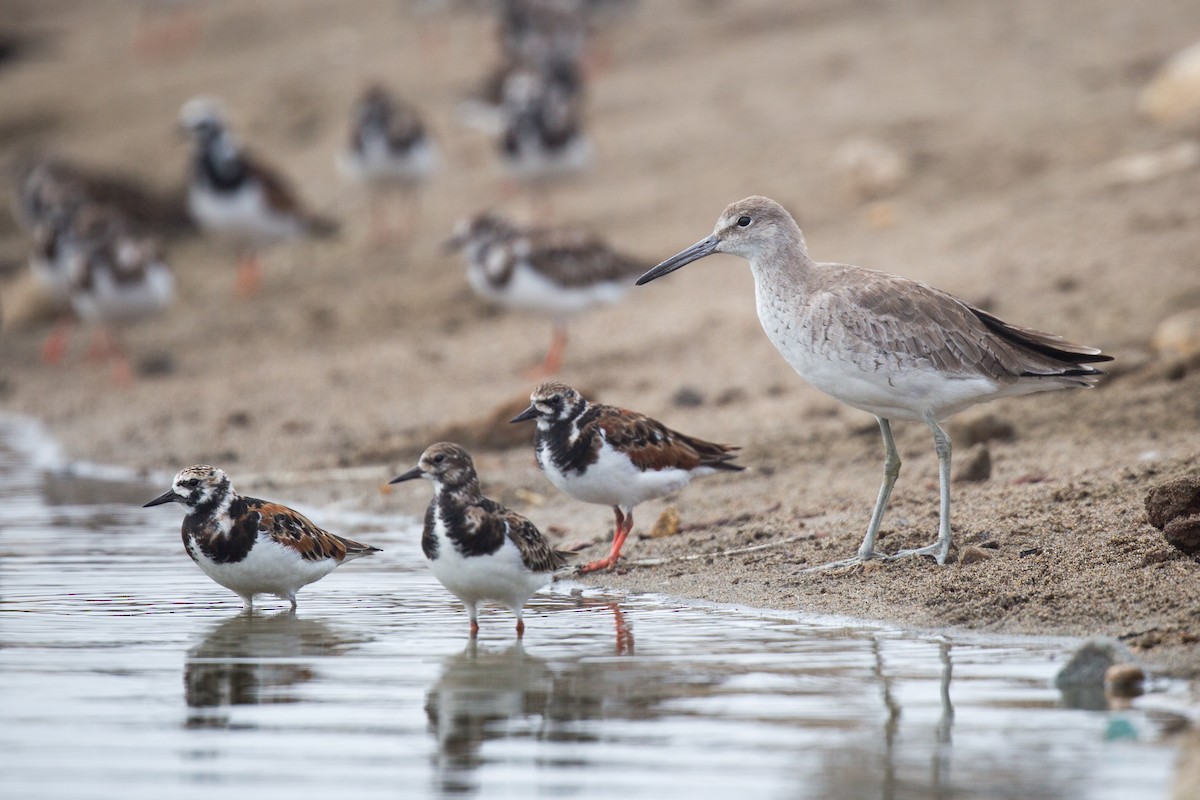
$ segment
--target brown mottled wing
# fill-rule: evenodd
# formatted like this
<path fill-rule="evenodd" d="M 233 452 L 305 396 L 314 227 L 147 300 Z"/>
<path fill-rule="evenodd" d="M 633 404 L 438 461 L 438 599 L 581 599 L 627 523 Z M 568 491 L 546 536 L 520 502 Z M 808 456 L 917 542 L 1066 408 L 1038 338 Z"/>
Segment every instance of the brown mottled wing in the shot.
<path fill-rule="evenodd" d="M 568 228 L 531 231 L 528 235 L 531 248 L 527 259 L 533 267 L 559 285 L 567 287 L 585 286 L 597 283 L 631 281 L 652 265 L 614 251 L 603 241 L 587 232 Z"/>
<path fill-rule="evenodd" d="M 742 470 L 741 466 L 732 463 L 739 448 L 698 439 L 674 431 L 657 421 L 639 413 L 599 404 L 596 422 L 609 444 L 625 453 L 638 468 L 649 470 L 676 468 L 690 470 L 700 466 L 729 470 Z"/>
<path fill-rule="evenodd" d="M 292 214 L 302 216 L 304 212 L 293 189 L 281 175 L 250 153 L 243 153 L 243 159 L 247 168 L 261 184 L 269 207 L 277 213 Z"/>
<path fill-rule="evenodd" d="M 556 551 L 531 521 L 513 511 L 507 510 L 502 518 L 505 524 L 508 538 L 516 545 L 522 555 L 522 560 L 528 568 L 535 572 L 551 572 L 567 565 L 566 554 Z"/>
<path fill-rule="evenodd" d="M 348 556 L 363 555 L 379 549 L 343 538 L 319 528 L 303 515 L 283 505 L 261 501 L 250 501 L 250 508 L 258 512 L 258 533 L 267 535 L 277 543 L 295 550 L 306 560 L 317 561 L 332 558 L 340 562 Z"/>
<path fill-rule="evenodd" d="M 1069 374 L 1081 362 L 1096 360 L 1094 350 L 1070 344 L 1053 335 L 1009 325 L 940 290 L 896 276 L 837 265 L 821 265 L 832 272 L 845 271 L 847 280 L 832 282 L 815 298 L 808 322 L 809 334 L 821 338 L 870 372 L 887 366 L 905 368 L 923 364 L 950 376 L 975 377 L 980 375 L 1002 382 L 1012 382 L 1024 376 Z M 1096 372 L 1085 367 L 1082 375 Z"/>

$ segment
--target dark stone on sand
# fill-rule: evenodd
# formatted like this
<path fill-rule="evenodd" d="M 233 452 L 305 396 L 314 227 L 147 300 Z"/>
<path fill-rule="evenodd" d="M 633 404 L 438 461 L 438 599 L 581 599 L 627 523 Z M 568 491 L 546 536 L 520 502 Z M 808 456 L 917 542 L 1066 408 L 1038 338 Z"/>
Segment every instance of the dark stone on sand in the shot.
<path fill-rule="evenodd" d="M 1016 430 L 1012 423 L 993 414 L 986 414 L 979 416 L 960 420 L 950 426 L 950 435 L 955 446 L 962 448 L 968 448 L 978 444 L 993 441 L 1014 441 L 1017 437 Z"/>
<path fill-rule="evenodd" d="M 1188 476 L 1163 483 L 1150 489 L 1145 500 L 1145 507 L 1151 525 L 1162 531 L 1168 543 L 1190 556 L 1200 554 L 1200 477 Z"/>
<path fill-rule="evenodd" d="M 1088 710 L 1106 710 L 1109 704 L 1105 694 L 1105 680 L 1109 669 L 1117 664 L 1134 664 L 1133 655 L 1125 645 L 1113 639 L 1099 637 L 1085 640 L 1055 677 L 1055 686 L 1061 691 L 1065 707 Z"/>
<path fill-rule="evenodd" d="M 671 400 L 676 406 L 687 408 L 698 407 L 704 404 L 705 399 L 703 394 L 698 390 L 692 387 L 680 387 Z"/>
<path fill-rule="evenodd" d="M 956 470 L 953 478 L 953 482 L 979 482 L 986 481 L 990 478 L 992 465 L 989 451 L 986 444 L 980 443 L 971 448 L 961 460 Z"/>
<path fill-rule="evenodd" d="M 139 360 L 137 367 L 137 373 L 143 377 L 160 377 L 172 374 L 178 369 L 173 357 L 168 353 L 163 352 L 148 355 Z"/>

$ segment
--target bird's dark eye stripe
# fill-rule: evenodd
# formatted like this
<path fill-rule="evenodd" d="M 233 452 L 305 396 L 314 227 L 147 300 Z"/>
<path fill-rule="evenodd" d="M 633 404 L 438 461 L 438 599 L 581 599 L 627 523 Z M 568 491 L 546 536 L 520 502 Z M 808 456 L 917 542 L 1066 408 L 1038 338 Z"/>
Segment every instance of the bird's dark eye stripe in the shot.
<path fill-rule="evenodd" d="M 752 220 L 749 216 L 741 216 L 737 221 L 737 225 L 740 227 L 746 227 L 751 224 Z"/>

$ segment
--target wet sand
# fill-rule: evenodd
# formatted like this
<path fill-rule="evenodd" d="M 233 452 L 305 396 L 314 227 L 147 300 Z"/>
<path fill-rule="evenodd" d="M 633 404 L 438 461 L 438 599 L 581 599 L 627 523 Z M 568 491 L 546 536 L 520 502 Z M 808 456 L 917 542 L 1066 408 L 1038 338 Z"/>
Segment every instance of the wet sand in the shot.
<path fill-rule="evenodd" d="M 641 410 L 686 433 L 741 445 L 745 473 L 700 479 L 676 498 L 639 507 L 626 567 L 591 583 L 759 606 L 878 619 L 918 628 L 955 627 L 996 632 L 1118 636 L 1151 664 L 1183 674 L 1200 671 L 1200 564 L 1172 549 L 1147 522 L 1142 500 L 1152 484 L 1192 472 L 1200 441 L 1200 374 L 1156 360 L 1149 339 L 1162 318 L 1200 303 L 1196 258 L 1200 208 L 1193 170 L 1119 187 L 1106 179 L 1114 159 L 1168 148 L 1196 132 L 1161 129 L 1135 115 L 1135 96 L 1159 64 L 1200 31 L 1200 7 L 1184 3 L 1005 4 L 741 3 L 657 0 L 601 27 L 605 63 L 589 87 L 588 120 L 597 155 L 594 169 L 551 190 L 554 221 L 584 224 L 652 264 L 706 235 L 725 204 L 753 192 L 777 198 L 799 218 L 814 257 L 894 271 L 952 291 L 1014 323 L 1054 331 L 1117 356 L 1113 374 L 1099 389 L 1004 400 L 962 415 L 963 422 L 991 413 L 1013 426 L 1012 440 L 990 442 L 991 479 L 954 485 L 955 542 L 981 548 L 985 561 L 940 567 L 923 560 L 802 576 L 799 569 L 855 552 L 881 478 L 882 446 L 872 419 L 806 387 L 768 343 L 755 318 L 751 276 L 743 261 L 717 256 L 629 294 L 623 304 L 574 320 L 562 379 L 602 400 Z M 222 465 L 244 489 L 298 501 L 420 514 L 428 486 L 379 487 L 450 426 L 479 420 L 533 388 L 520 371 L 540 358 L 551 334 L 547 320 L 491 310 L 469 294 L 460 262 L 439 249 L 458 217 L 487 206 L 529 219 L 538 202 L 507 189 L 490 140 L 458 123 L 454 107 L 493 61 L 489 19 L 466 9 L 414 16 L 393 2 L 295 3 L 266 1 L 200 9 L 201 38 L 169 58 L 136 55 L 137 4 L 16 3 L 18 26 L 41 44 L 0 71 L 0 145 L 6 158 L 35 144 L 169 188 L 181 179 L 188 149 L 172 132 L 179 104 L 198 93 L 224 96 L 236 129 L 265 157 L 284 166 L 311 205 L 344 221 L 341 240 L 284 246 L 268 253 L 263 293 L 246 303 L 233 300 L 233 253 L 199 237 L 171 243 L 181 300 L 167 315 L 129 331 L 135 358 L 166 360 L 170 369 L 122 389 L 85 357 L 82 333 L 65 367 L 40 365 L 37 352 L 51 321 L 29 312 L 23 235 L 0 219 L 0 298 L 8 324 L 0 348 L 0 397 L 6 410 L 40 417 L 73 456 L 168 473 L 197 461 Z M 423 193 L 408 240 L 371 247 L 365 198 L 338 180 L 332 154 L 344 143 L 349 105 L 367 80 L 383 78 L 425 110 L 444 150 L 444 168 Z M 475 450 L 485 488 L 569 545 L 606 539 L 612 513 L 561 497 L 537 471 L 529 445 Z M 928 432 L 920 425 L 895 426 L 904 466 L 879 543 L 887 551 L 929 543 L 936 536 L 937 466 Z M 866 201 L 848 190 L 833 153 L 861 135 L 880 140 L 909 159 L 912 172 L 890 196 Z M 643 541 L 664 505 L 679 508 L 680 534 Z M 676 402 L 685 388 L 700 402 Z"/>

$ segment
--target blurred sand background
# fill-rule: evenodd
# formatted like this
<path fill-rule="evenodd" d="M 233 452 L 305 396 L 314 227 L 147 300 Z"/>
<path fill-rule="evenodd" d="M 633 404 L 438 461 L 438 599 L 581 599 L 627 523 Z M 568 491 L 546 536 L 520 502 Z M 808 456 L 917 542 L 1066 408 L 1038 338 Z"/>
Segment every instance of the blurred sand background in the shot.
<path fill-rule="evenodd" d="M 680 532 L 627 545 L 630 566 L 587 582 L 712 600 L 893 621 L 906 626 L 1119 637 L 1151 662 L 1182 672 L 1200 671 L 1200 567 L 1148 526 L 1142 498 L 1153 483 L 1197 470 L 1200 372 L 1150 346 L 1163 319 L 1200 305 L 1200 174 L 1186 158 L 1147 177 L 1120 160 L 1194 145 L 1200 123 L 1159 124 L 1136 113 L 1137 95 L 1169 56 L 1200 37 L 1200 4 L 1189 2 L 961 2 L 652 0 L 598 29 L 607 64 L 590 81 L 586 117 L 597 155 L 593 169 L 553 191 L 554 222 L 584 224 L 651 265 L 706 235 L 725 204 L 752 193 L 775 197 L 798 217 L 814 258 L 862 264 L 933 283 L 1018 324 L 1050 330 L 1116 355 L 1112 377 L 1097 391 L 1059 392 L 995 403 L 962 415 L 963 424 L 993 414 L 1014 434 L 989 443 L 990 479 L 954 485 L 956 543 L 981 561 L 942 568 L 924 560 L 804 576 L 797 569 L 855 552 L 877 491 L 883 449 L 872 419 L 806 387 L 758 328 L 748 267 L 734 258 L 710 258 L 573 323 L 562 379 L 599 399 L 637 409 L 689 434 L 742 445 L 747 473 L 703 478 L 673 500 L 640 506 L 634 536 L 648 533 L 665 505 L 679 509 Z M 190 149 L 174 128 L 179 105 L 197 93 L 223 97 L 238 135 L 290 176 L 310 205 L 344 222 L 339 241 L 286 245 L 267 254 L 264 291 L 250 302 L 233 300 L 233 253 L 198 236 L 170 243 L 181 298 L 167 315 L 138 326 L 128 338 L 135 358 L 159 361 L 157 373 L 118 389 L 105 368 L 84 361 L 80 332 L 67 365 L 47 368 L 37 356 L 51 319 L 29 311 L 25 235 L 0 214 L 0 300 L 7 322 L 0 344 L 0 401 L 8 411 L 40 417 L 73 456 L 167 473 L 200 461 L 224 466 L 241 490 L 300 503 L 421 514 L 430 490 L 422 483 L 384 494 L 379 486 L 454 425 L 473 448 L 487 490 L 571 546 L 606 538 L 612 512 L 561 497 L 536 469 L 527 428 L 507 447 L 480 445 L 481 420 L 533 388 L 519 371 L 542 356 L 550 334 L 545 319 L 490 310 L 468 291 L 461 262 L 439 248 L 459 217 L 487 206 L 529 219 L 532 204 L 505 191 L 492 140 L 459 124 L 454 109 L 496 60 L 490 15 L 454 5 L 421 13 L 395 0 L 196 2 L 201 28 L 195 43 L 150 56 L 133 46 L 151 3 L 0 1 L 4 31 L 30 44 L 0 66 L 0 151 L 6 164 L 20 151 L 43 148 L 168 189 L 181 181 Z M 366 199 L 337 178 L 333 153 L 345 143 L 349 107 L 368 80 L 382 80 L 423 109 L 443 149 L 444 167 L 423 192 L 411 239 L 376 249 L 368 245 Z M 896 425 L 904 465 L 879 542 L 888 551 L 933 541 L 937 517 L 936 457 L 924 426 Z M 866 137 L 909 165 L 893 186 L 873 187 L 840 161 Z M 965 462 L 973 432 L 958 425 L 955 457 Z M 720 550 L 775 545 L 731 556 Z"/>

